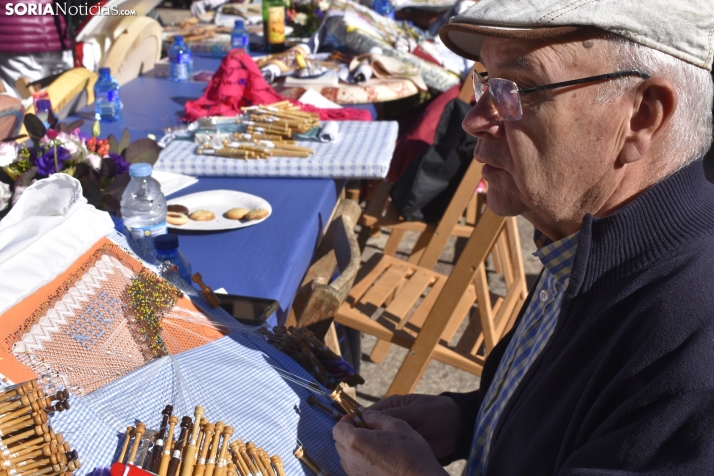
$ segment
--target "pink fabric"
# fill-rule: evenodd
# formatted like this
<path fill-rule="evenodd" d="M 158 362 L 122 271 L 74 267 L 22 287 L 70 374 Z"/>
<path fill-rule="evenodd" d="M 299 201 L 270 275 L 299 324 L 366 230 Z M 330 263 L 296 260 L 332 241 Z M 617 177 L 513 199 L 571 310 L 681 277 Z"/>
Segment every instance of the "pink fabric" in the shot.
<path fill-rule="evenodd" d="M 28 54 L 69 50 L 71 47 L 64 16 L 44 15 L 17 15 L 7 16 L 6 5 L 10 3 L 17 4 L 17 0 L 0 0 L 0 53 Z M 53 0 L 22 0 L 26 4 L 37 4 L 44 12 L 45 4 L 55 5 Z"/>
<path fill-rule="evenodd" d="M 185 105 L 186 119 L 190 122 L 204 116 L 233 116 L 240 113 L 240 108 L 253 105 L 274 103 L 286 99 L 267 84 L 253 59 L 241 49 L 231 51 L 223 60 L 202 97 L 195 100 L 187 101 Z M 302 111 L 319 113 L 321 120 L 359 120 L 368 121 L 372 120 L 371 114 L 366 110 L 346 109 L 321 109 L 293 100 L 289 101 L 294 104 L 300 106 Z"/>

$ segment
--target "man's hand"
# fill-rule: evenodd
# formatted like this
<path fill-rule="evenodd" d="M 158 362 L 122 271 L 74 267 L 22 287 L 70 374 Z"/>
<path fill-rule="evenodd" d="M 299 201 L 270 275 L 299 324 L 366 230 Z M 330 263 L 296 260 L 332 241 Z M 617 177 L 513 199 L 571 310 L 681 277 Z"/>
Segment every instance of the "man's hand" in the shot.
<path fill-rule="evenodd" d="M 333 435 L 342 468 L 350 476 L 422 476 L 447 475 L 431 451 L 428 443 L 405 422 L 391 417 L 386 414 L 367 410 L 363 416 L 367 429 L 355 427 L 349 417 L 344 418 L 333 427 Z"/>
<path fill-rule="evenodd" d="M 461 414 L 459 407 L 453 399 L 443 396 L 412 394 L 408 395 L 395 395 L 385 398 L 369 407 L 368 411 L 376 411 L 404 421 L 414 430 L 425 439 L 437 459 L 442 459 L 454 452 L 459 433 Z"/>

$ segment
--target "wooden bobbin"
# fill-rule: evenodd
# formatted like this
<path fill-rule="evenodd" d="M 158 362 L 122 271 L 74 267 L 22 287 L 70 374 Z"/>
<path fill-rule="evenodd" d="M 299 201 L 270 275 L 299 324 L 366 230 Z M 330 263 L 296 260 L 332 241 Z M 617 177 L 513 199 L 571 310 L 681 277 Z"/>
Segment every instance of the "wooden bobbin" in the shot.
<path fill-rule="evenodd" d="M 237 448 L 240 456 L 249 470 L 250 474 L 255 475 L 253 476 L 258 476 L 259 471 L 249 456 L 246 451 L 246 446 L 240 438 L 235 441 L 238 443 Z"/>
<path fill-rule="evenodd" d="M 179 437 L 175 445 L 172 450 L 171 458 L 166 475 L 169 476 L 176 476 L 178 473 L 179 467 L 182 461 L 181 457 L 185 445 L 187 441 L 192 424 L 191 418 L 187 416 L 184 416 L 181 421 L 180 427 L 181 429 Z"/>
<path fill-rule="evenodd" d="M 234 430 L 233 426 L 225 426 L 225 427 L 222 433 L 222 443 L 214 474 L 214 476 L 226 476 L 228 459 L 227 460 L 228 450 L 228 441 L 233 434 Z"/>
<path fill-rule="evenodd" d="M 3 414 L 3 418 L 6 413 L 10 412 L 22 407 L 27 407 L 33 402 L 37 400 L 36 393 L 32 391 L 30 394 L 22 395 L 15 399 L 10 400 L 0 405 L 0 414 Z"/>
<path fill-rule="evenodd" d="M 191 278 L 192 280 L 200 286 L 203 295 L 211 306 L 213 308 L 217 308 L 220 304 L 220 299 L 216 295 L 211 288 L 205 285 L 202 280 L 202 276 L 198 273 L 194 273 Z"/>
<path fill-rule="evenodd" d="M 277 474 L 277 476 L 286 476 L 285 472 L 284 471 L 284 464 L 282 460 L 278 454 L 271 456 L 270 461 L 274 469 Z"/>
<path fill-rule="evenodd" d="M 267 470 L 270 476 L 275 476 L 275 475 L 271 466 L 270 457 L 268 452 L 261 448 L 259 448 L 259 455 L 263 464 L 263 465 Z"/>
<path fill-rule="evenodd" d="M 46 424 L 36 426 L 21 433 L 5 438 L 0 439 L 0 445 L 6 446 L 8 447 L 13 444 L 26 438 L 37 435 L 41 435 L 48 432 L 49 429 Z"/>
<path fill-rule="evenodd" d="M 172 415 L 173 408 L 172 405 L 167 405 L 162 411 L 162 420 L 158 435 L 157 433 L 156 438 L 152 452 L 150 462 L 147 469 L 151 472 L 157 473 L 161 462 L 161 457 L 163 453 L 167 432 L 169 419 Z"/>
<path fill-rule="evenodd" d="M 194 413 L 194 421 L 191 432 L 183 458 L 180 476 L 192 476 L 193 468 L 195 463 L 197 447 L 196 447 L 200 426 L 200 422 L 205 412 L 205 408 L 201 406 L 196 406 Z"/>
<path fill-rule="evenodd" d="M 228 463 L 226 467 L 227 468 L 226 472 L 227 476 L 238 476 L 238 471 L 237 466 L 233 463 Z"/>
<path fill-rule="evenodd" d="M 17 465 L 16 467 L 18 472 L 25 473 L 29 472 L 32 470 L 49 464 L 56 465 L 67 462 L 67 458 L 63 453 L 59 452 L 60 453 L 54 453 L 49 456 L 44 458 L 40 458 L 22 465 Z"/>
<path fill-rule="evenodd" d="M 16 444 L 4 450 L 0 456 L 0 459 L 5 458 L 11 458 L 34 450 L 46 444 L 52 443 L 52 444 L 56 445 L 51 438 L 49 434 L 45 434 L 35 438 L 33 438 Z"/>
<path fill-rule="evenodd" d="M 135 459 L 143 436 L 146 430 L 146 425 L 140 421 L 136 426 L 134 433 L 134 441 L 129 458 L 126 460 L 127 464 L 134 464 Z"/>
<path fill-rule="evenodd" d="M 4 437 L 18 431 L 38 425 L 46 424 L 48 420 L 46 414 L 43 412 L 34 412 L 25 417 L 14 420 L 3 427 L 0 427 L 0 436 Z"/>
<path fill-rule="evenodd" d="M 241 476 L 252 476 L 249 469 L 243 460 L 239 452 L 239 448 L 240 444 L 238 439 L 229 445 L 229 449 L 231 453 L 233 462 L 235 463 L 240 470 Z"/>
<path fill-rule="evenodd" d="M 12 411 L 4 414 L 0 419 L 0 427 L 10 422 L 33 412 L 36 412 L 42 409 L 46 406 L 46 399 L 40 399 L 29 403 L 29 405 L 24 406 L 20 406 Z"/>
<path fill-rule="evenodd" d="M 221 434 L 225 427 L 225 422 L 220 421 L 215 424 L 215 431 L 208 456 L 205 468 L 204 476 L 212 476 L 214 472 L 216 464 L 216 456 L 218 453 Z"/>
<path fill-rule="evenodd" d="M 5 401 L 12 398 L 23 395 L 33 391 L 37 387 L 36 381 L 32 380 L 15 386 L 1 392 L 0 393 L 0 401 Z"/>
<path fill-rule="evenodd" d="M 312 471 L 315 475 L 320 476 L 329 476 L 329 474 L 321 469 L 317 464 L 305 451 L 303 446 L 299 446 L 294 452 L 294 455 Z"/>
<path fill-rule="evenodd" d="M 307 401 L 310 406 L 315 406 L 319 408 L 329 415 L 336 421 L 341 421 L 342 415 L 338 411 L 324 404 L 318 400 L 316 396 L 310 395 Z"/>
<path fill-rule="evenodd" d="M 215 426 L 211 423 L 207 423 L 204 428 L 204 434 L 203 439 L 196 464 L 194 467 L 193 476 L 203 476 L 205 471 L 206 465 L 206 460 L 211 444 L 214 433 Z"/>
<path fill-rule="evenodd" d="M 275 476 L 269 474 L 267 469 L 265 467 L 263 462 L 260 457 L 257 446 L 252 442 L 248 442 L 246 445 L 246 451 L 253 461 L 255 465 L 260 472 L 264 476 Z"/>
<path fill-rule="evenodd" d="M 163 453 L 162 453 L 158 470 L 158 476 L 166 476 L 171 457 L 171 452 L 173 440 L 173 436 L 176 425 L 179 421 L 177 416 L 173 415 L 169 417 L 169 424 L 168 435 L 165 441 Z"/>
<path fill-rule="evenodd" d="M 6 466 L 15 465 L 21 461 L 31 460 L 32 459 L 43 456 L 48 457 L 57 451 L 53 451 L 56 447 L 51 447 L 50 444 L 46 444 L 33 450 L 5 460 L 2 464 Z"/>

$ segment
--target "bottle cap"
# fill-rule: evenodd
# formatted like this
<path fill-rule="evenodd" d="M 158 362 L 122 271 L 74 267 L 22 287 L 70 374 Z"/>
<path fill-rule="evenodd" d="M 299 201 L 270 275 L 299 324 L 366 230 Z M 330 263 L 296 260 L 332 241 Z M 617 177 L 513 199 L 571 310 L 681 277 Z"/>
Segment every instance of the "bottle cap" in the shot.
<path fill-rule="evenodd" d="M 129 172 L 131 177 L 147 177 L 151 175 L 152 171 L 152 165 L 147 163 L 136 163 L 129 166 Z"/>
<path fill-rule="evenodd" d="M 235 20 L 234 28 L 244 28 L 244 24 L 243 20 Z"/>
<path fill-rule="evenodd" d="M 154 243 L 156 250 L 168 250 L 175 249 L 179 247 L 179 240 L 177 235 L 171 234 L 165 234 L 154 237 Z"/>
<path fill-rule="evenodd" d="M 108 67 L 103 67 L 99 68 L 99 74 L 102 75 L 107 74 L 105 75 L 110 75 L 111 73 L 111 69 Z"/>
<path fill-rule="evenodd" d="M 41 99 L 36 101 L 36 110 L 37 112 L 48 111 L 52 109 L 51 107 L 51 103 L 49 99 Z"/>
<path fill-rule="evenodd" d="M 173 42 L 175 43 L 179 43 L 179 44 L 184 42 L 184 40 L 183 35 L 175 35 L 173 38 Z"/>

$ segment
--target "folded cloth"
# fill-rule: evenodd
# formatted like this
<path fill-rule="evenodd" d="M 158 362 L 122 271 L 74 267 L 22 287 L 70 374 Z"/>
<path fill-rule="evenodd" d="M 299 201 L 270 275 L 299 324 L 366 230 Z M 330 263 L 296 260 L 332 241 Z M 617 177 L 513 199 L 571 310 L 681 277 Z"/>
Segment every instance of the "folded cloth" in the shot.
<path fill-rule="evenodd" d="M 254 105 L 275 103 L 286 99 L 267 84 L 254 60 L 240 48 L 230 52 L 223 60 L 202 97 L 198 99 L 187 101 L 185 107 L 186 117 L 189 123 L 204 116 L 234 116 L 240 113 L 240 108 Z M 373 120 L 369 111 L 355 109 L 321 109 L 293 100 L 289 101 L 298 106 L 304 111 L 318 113 L 321 120 L 357 120 L 368 121 Z"/>
<path fill-rule="evenodd" d="M 30 185 L 12 210 L 0 221 L 0 275 L 4 278 L 0 287 L 0 314 L 11 305 L 40 288 L 60 274 L 97 241 L 113 230 L 114 225 L 109 215 L 88 204 L 82 193 L 80 182 L 67 174 L 59 173 Z"/>
<path fill-rule="evenodd" d="M 417 67 L 406 63 L 398 59 L 384 55 L 375 53 L 368 53 L 356 57 L 350 62 L 349 69 L 353 72 L 353 76 L 357 77 L 357 72 L 360 71 L 360 67 L 367 61 L 370 65 L 375 77 L 380 78 L 406 78 L 413 82 L 418 89 L 426 92 L 428 88 Z"/>
<path fill-rule="evenodd" d="M 322 142 L 334 142 L 337 140 L 339 132 L 339 127 L 338 123 L 333 121 L 329 121 L 323 125 L 318 135 L 319 140 Z"/>

